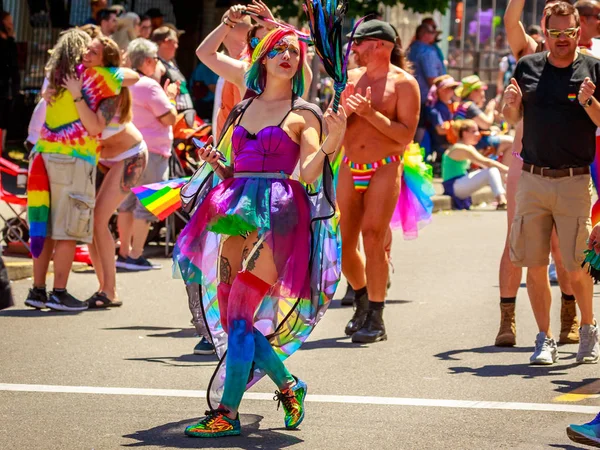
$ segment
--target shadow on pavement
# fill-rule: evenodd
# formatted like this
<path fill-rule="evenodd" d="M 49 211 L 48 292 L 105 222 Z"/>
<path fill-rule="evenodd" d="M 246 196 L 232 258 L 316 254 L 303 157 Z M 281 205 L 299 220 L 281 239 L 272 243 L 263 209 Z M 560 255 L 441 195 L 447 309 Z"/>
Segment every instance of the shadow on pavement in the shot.
<path fill-rule="evenodd" d="M 352 306 L 342 306 L 341 303 L 341 299 L 333 299 L 331 303 L 331 307 L 334 308 L 340 308 L 345 309 L 352 310 Z M 413 303 L 413 301 L 407 300 L 386 300 L 385 303 L 387 305 L 402 304 Z"/>
<path fill-rule="evenodd" d="M 600 378 L 586 378 L 581 381 L 561 380 L 553 380 L 551 383 L 557 386 L 556 392 L 567 394 L 571 394 L 594 395 L 600 394 Z"/>
<path fill-rule="evenodd" d="M 356 348 L 360 346 L 359 344 L 353 344 L 349 337 L 343 336 L 345 337 L 328 338 L 317 340 L 313 340 L 303 343 L 299 350 L 325 349 L 328 348 Z"/>
<path fill-rule="evenodd" d="M 165 365 L 179 367 L 207 367 L 216 366 L 218 362 L 217 356 L 215 354 L 206 356 L 190 354 L 188 355 L 182 355 L 178 357 L 169 356 L 165 357 L 128 358 L 125 358 L 126 361 L 137 361 L 155 363 L 159 363 Z"/>
<path fill-rule="evenodd" d="M 52 317 L 64 317 L 76 315 L 87 312 L 88 311 L 58 311 L 48 310 L 26 309 L 8 309 L 6 310 L 0 311 L 0 317 L 4 316 L 9 317 L 19 317 L 26 318 L 45 317 L 45 318 Z"/>
<path fill-rule="evenodd" d="M 549 444 L 549 448 L 553 448 L 565 450 L 585 450 L 590 448 L 588 447 L 584 447 L 576 446 L 568 444 Z"/>
<path fill-rule="evenodd" d="M 102 330 L 108 330 L 112 331 L 117 330 L 144 331 L 163 331 L 170 330 L 165 333 L 147 334 L 146 337 L 159 337 L 182 338 L 191 338 L 195 336 L 195 328 L 189 328 L 185 329 L 181 328 L 164 327 L 146 326 L 130 326 L 128 327 L 123 327 L 105 328 Z"/>
<path fill-rule="evenodd" d="M 468 349 L 452 350 L 434 355 L 436 357 L 442 360 L 453 360 L 457 361 L 462 359 L 454 356 L 465 353 L 468 354 L 472 353 L 483 354 L 510 353 L 532 353 L 534 349 L 533 347 L 499 347 L 491 345 L 489 346 L 480 347 Z"/>
<path fill-rule="evenodd" d="M 480 377 L 498 377 L 517 376 L 526 379 L 531 379 L 548 376 L 568 375 L 568 370 L 581 365 L 576 363 L 562 365 L 558 364 L 550 366 L 532 366 L 528 364 L 491 365 L 483 366 L 478 368 L 464 367 L 449 367 L 450 374 L 471 374 Z"/>
<path fill-rule="evenodd" d="M 146 430 L 139 431 L 122 437 L 138 441 L 122 445 L 126 447 L 162 447 L 187 449 L 198 448 L 238 448 L 247 449 L 284 448 L 303 443 L 301 439 L 286 433 L 280 433 L 273 430 L 260 430 L 260 423 L 263 417 L 258 415 L 248 414 L 242 414 L 240 417 L 242 429 L 242 436 L 208 439 L 189 438 L 183 434 L 186 427 L 195 423 L 199 419 L 188 419 L 159 426 Z"/>

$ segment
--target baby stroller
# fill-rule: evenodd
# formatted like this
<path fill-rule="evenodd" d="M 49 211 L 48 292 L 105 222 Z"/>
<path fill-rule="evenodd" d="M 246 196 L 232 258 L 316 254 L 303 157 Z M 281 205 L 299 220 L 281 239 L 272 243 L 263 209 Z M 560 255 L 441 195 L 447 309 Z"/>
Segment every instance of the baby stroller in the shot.
<path fill-rule="evenodd" d="M 180 114 L 176 123 L 173 128 L 174 141 L 173 146 L 173 154 L 169 177 L 176 178 L 193 175 L 199 165 L 198 149 L 192 142 L 193 137 L 205 143 L 211 133 L 212 129 L 211 125 L 205 123 L 197 116 L 193 110 L 190 110 L 185 113 Z"/>

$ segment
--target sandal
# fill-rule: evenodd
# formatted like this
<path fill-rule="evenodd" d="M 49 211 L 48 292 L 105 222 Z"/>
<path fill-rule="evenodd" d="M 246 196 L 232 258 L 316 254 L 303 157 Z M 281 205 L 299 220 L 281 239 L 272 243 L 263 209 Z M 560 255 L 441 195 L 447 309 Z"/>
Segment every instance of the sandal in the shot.
<path fill-rule="evenodd" d="M 113 302 L 115 301 L 110 300 L 104 292 L 96 292 L 91 298 L 87 300 L 89 310 L 90 309 L 103 309 L 113 307 L 120 307 L 123 303 L 120 301 Z"/>
<path fill-rule="evenodd" d="M 496 209 L 500 211 L 507 210 L 507 203 L 500 203 L 498 204 Z"/>

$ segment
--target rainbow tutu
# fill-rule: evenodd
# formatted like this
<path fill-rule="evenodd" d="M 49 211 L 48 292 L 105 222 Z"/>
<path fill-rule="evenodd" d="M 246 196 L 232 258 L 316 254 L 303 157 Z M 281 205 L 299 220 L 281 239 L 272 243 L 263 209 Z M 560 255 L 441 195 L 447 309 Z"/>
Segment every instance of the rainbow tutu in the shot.
<path fill-rule="evenodd" d="M 334 294 L 341 275 L 341 246 L 333 185 L 333 174 L 330 165 L 326 162 L 322 179 L 318 187 L 309 188 L 295 180 L 257 177 L 230 178 L 220 182 L 212 172 L 204 178 L 194 177 L 182 191 L 183 203 L 191 209 L 193 216 L 178 238 L 174 253 L 174 269 L 190 288 L 200 294 L 207 325 L 220 360 L 218 367 L 208 389 L 208 398 L 210 407 L 217 407 L 222 396 L 225 376 L 225 353 L 227 346 L 227 336 L 221 325 L 217 294 L 219 249 L 224 240 L 231 236 L 245 236 L 255 230 L 273 252 L 274 260 L 278 273 L 278 279 L 266 296 L 256 312 L 254 326 L 268 338 L 278 356 L 284 360 L 301 346 L 325 312 Z M 255 368 L 247 387 L 256 383 L 265 373 Z"/>
<path fill-rule="evenodd" d="M 393 229 L 402 229 L 405 240 L 417 238 L 419 229 L 431 222 L 433 210 L 433 203 L 432 198 L 435 193 L 431 166 L 424 162 L 422 151 L 418 144 L 411 144 L 403 156 L 403 174 L 399 199 L 390 224 Z"/>

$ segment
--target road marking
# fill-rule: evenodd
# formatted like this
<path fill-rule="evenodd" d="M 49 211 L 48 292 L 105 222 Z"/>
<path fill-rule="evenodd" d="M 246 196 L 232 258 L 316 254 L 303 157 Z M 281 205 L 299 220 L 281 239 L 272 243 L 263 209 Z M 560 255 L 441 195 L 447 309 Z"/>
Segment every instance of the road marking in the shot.
<path fill-rule="evenodd" d="M 600 397 L 600 380 L 596 380 L 585 385 L 579 387 L 565 394 L 558 396 L 553 399 L 554 402 L 577 402 L 588 399 Z"/>
<path fill-rule="evenodd" d="M 561 412 L 588 414 L 597 414 L 600 408 L 596 406 L 585 406 L 566 404 L 525 403 L 517 402 L 475 401 L 459 400 L 382 397 L 334 395 L 311 395 L 306 398 L 306 402 L 379 405 L 400 406 L 435 407 L 440 407 L 466 409 L 492 409 L 499 410 Z M 196 390 L 156 389 L 105 387 L 16 384 L 0 383 L 0 391 L 81 394 L 122 395 L 165 397 L 206 398 L 206 391 Z M 273 400 L 273 394 L 248 392 L 243 398 L 250 400 Z"/>

